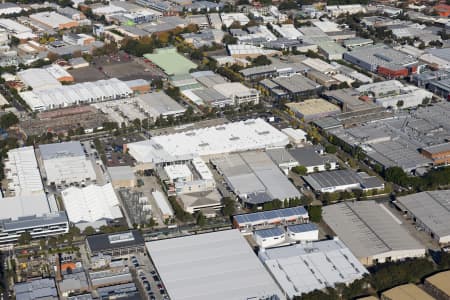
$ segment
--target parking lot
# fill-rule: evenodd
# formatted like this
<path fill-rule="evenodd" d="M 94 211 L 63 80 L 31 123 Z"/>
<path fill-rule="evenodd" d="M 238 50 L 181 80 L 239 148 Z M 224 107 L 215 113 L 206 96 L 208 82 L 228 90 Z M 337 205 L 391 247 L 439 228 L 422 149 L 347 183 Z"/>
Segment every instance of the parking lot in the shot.
<path fill-rule="evenodd" d="M 116 55 L 96 57 L 91 63 L 89 67 L 69 70 L 69 72 L 74 78 L 77 83 L 93 81 L 110 78 L 117 78 L 125 81 L 138 79 L 142 79 L 150 81 L 156 78 L 165 77 L 165 74 L 155 66 L 145 61 L 144 59 L 131 56 L 123 52 Z"/>
<path fill-rule="evenodd" d="M 88 141 L 83 141 L 85 142 L 81 142 L 83 147 L 85 151 L 86 157 L 88 157 L 91 161 L 94 167 L 95 173 L 96 171 L 96 176 L 97 180 L 96 181 L 98 185 L 103 185 L 109 182 L 110 182 L 109 174 L 107 173 L 106 168 L 103 163 L 99 156 L 99 155 L 93 143 Z"/>
<path fill-rule="evenodd" d="M 437 242 L 428 234 L 419 227 L 415 225 L 412 219 L 408 219 L 403 216 L 402 212 L 396 209 L 393 204 L 389 202 L 389 199 L 386 199 L 385 207 L 396 217 L 401 221 L 403 226 L 409 231 L 411 235 L 415 238 L 428 249 L 439 250 L 440 248 Z"/>
<path fill-rule="evenodd" d="M 132 57 L 127 54 L 121 53 L 116 56 L 103 56 L 95 59 L 92 63 L 93 66 L 97 68 L 104 73 L 106 77 L 113 78 L 117 78 L 121 80 L 133 80 L 137 79 L 152 80 L 156 78 L 165 77 L 164 73 L 160 70 L 151 64 L 145 62 L 142 58 Z"/>
<path fill-rule="evenodd" d="M 142 299 L 159 300 L 168 300 L 169 298 L 159 276 L 154 266 L 148 256 L 142 254 L 138 254 L 130 257 L 131 266 L 136 272 L 136 284 L 140 291 L 141 297 Z"/>
<path fill-rule="evenodd" d="M 141 135 L 137 134 L 128 134 L 127 136 L 117 137 L 105 137 L 100 139 L 101 145 L 101 149 L 96 150 L 101 154 L 103 151 L 106 166 L 109 167 L 116 166 L 133 165 L 133 160 L 129 154 L 123 152 L 123 145 L 128 143 L 140 141 L 144 139 Z"/>
<path fill-rule="evenodd" d="M 107 78 L 107 76 L 97 68 L 93 66 L 89 66 L 89 67 L 68 70 L 68 71 L 74 78 L 76 83 L 88 82 L 101 80 Z"/>

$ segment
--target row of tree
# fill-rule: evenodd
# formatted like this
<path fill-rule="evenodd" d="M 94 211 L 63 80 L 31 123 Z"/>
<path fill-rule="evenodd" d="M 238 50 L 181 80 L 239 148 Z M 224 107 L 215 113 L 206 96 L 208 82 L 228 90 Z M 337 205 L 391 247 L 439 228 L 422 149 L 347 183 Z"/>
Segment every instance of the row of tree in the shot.
<path fill-rule="evenodd" d="M 410 176 L 404 172 L 402 168 L 396 166 L 385 169 L 382 173 L 386 181 L 392 182 L 401 186 L 406 187 L 413 191 L 418 191 L 431 190 L 435 189 L 439 187 L 445 187 L 450 185 L 450 167 L 444 167 L 428 171 L 425 175 L 421 176 Z"/>

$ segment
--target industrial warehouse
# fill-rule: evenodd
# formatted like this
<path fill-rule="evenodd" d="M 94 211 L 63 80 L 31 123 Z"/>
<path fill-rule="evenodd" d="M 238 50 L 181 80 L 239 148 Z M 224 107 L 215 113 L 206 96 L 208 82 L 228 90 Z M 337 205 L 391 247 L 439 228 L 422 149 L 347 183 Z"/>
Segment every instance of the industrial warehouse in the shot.
<path fill-rule="evenodd" d="M 424 230 L 431 235 L 432 238 L 436 240 L 441 244 L 446 244 L 450 243 L 450 203 L 448 199 L 450 198 L 450 190 L 441 190 L 439 191 L 429 191 L 400 197 L 396 200 L 396 204 L 411 218 L 412 218 L 419 228 Z"/>
<path fill-rule="evenodd" d="M 0 199 L 0 204 L 3 208 L 0 215 L 0 243 L 11 243 L 17 241 L 20 236 L 24 231 L 28 231 L 33 238 L 43 237 L 67 233 L 69 229 L 69 225 L 65 211 L 59 211 L 54 197 L 47 198 L 47 196 L 43 193 L 38 195 L 33 195 L 9 197 Z"/>
<path fill-rule="evenodd" d="M 402 224 L 402 222 L 391 213 L 383 204 L 372 201 L 360 201 L 356 202 L 346 202 L 330 205 L 323 208 L 323 218 L 326 223 L 349 248 L 362 264 L 368 266 L 378 263 L 401 260 L 410 257 L 421 257 L 425 256 L 426 251 L 423 245 L 412 236 Z"/>
<path fill-rule="evenodd" d="M 85 103 L 91 103 L 117 99 L 124 98 L 131 96 L 133 92 L 126 83 L 114 78 L 106 80 L 102 80 L 94 82 L 79 83 L 77 84 L 58 87 L 50 87 L 34 91 L 26 91 L 19 94 L 30 107 L 34 111 L 40 111 L 70 106 Z"/>
<path fill-rule="evenodd" d="M 54 184 L 58 185 L 91 181 L 95 182 L 96 176 L 91 160 L 86 157 L 80 142 L 74 141 L 56 144 L 47 144 L 39 146 L 40 154 L 42 158 L 45 169 L 46 177 L 46 181 L 50 184 Z"/>
<path fill-rule="evenodd" d="M 274 277 L 290 299 L 316 289 L 320 290 L 334 285 L 338 283 L 344 283 L 348 284 L 368 273 L 366 269 L 343 243 L 337 239 L 302 244 L 298 244 L 284 247 L 268 249 L 259 252 L 259 256 Z"/>
<path fill-rule="evenodd" d="M 251 150 L 264 149 L 270 147 L 283 147 L 289 143 L 288 137 L 260 118 L 259 119 L 237 122 L 168 135 L 157 136 L 145 141 L 127 144 L 126 146 L 129 152 L 138 162 L 143 163 L 161 164 L 171 162 L 192 160 L 196 155 L 203 156 L 211 156 L 221 154 Z"/>
<path fill-rule="evenodd" d="M 276 199 L 281 200 L 300 197 L 300 193 L 273 162 L 267 154 L 263 152 L 245 152 L 240 154 L 233 154 L 211 159 L 211 162 L 224 177 L 228 185 L 241 199 L 245 203 L 252 205 L 258 205 Z"/>
<path fill-rule="evenodd" d="M 9 182 L 7 188 L 9 193 L 20 196 L 21 195 L 40 194 L 44 192 L 44 188 L 39 170 L 37 161 L 34 150 L 32 146 L 14 149 L 8 151 L 8 158 L 5 162 L 6 177 Z"/>
<path fill-rule="evenodd" d="M 441 102 L 432 106 L 420 107 L 416 110 L 408 113 L 402 112 L 397 113 L 394 118 L 386 119 L 367 123 L 351 128 L 343 128 L 341 127 L 328 130 L 328 132 L 338 138 L 349 146 L 356 147 L 361 147 L 370 160 L 386 168 L 394 166 L 399 166 L 407 172 L 411 172 L 419 168 L 425 168 L 434 165 L 440 165 L 445 162 L 446 148 L 442 147 L 433 149 L 432 146 L 447 144 L 447 130 L 450 130 L 449 122 L 450 114 L 450 103 L 446 102 Z"/>
<path fill-rule="evenodd" d="M 337 170 L 315 173 L 302 177 L 305 181 L 314 191 L 323 193 L 328 192 L 333 192 L 358 189 L 363 191 L 380 190 L 384 189 L 384 182 L 375 176 L 370 176 L 362 171 L 358 173 L 352 170 L 345 169 L 343 170 Z"/>
<path fill-rule="evenodd" d="M 363 3 L 290 1 L 121 0 L 103 1 L 7 1 L 0 5 L 0 247 L 3 262 L 0 298 L 31 300 L 57 299 L 66 300 L 354 300 L 450 300 L 450 31 L 450 2 L 371 0 Z"/>
<path fill-rule="evenodd" d="M 276 284 L 240 233 L 236 230 L 223 231 L 150 242 L 145 244 L 171 299 L 186 299 L 207 300 L 214 299 L 218 300 L 264 298 L 281 299 L 282 293 Z"/>
<path fill-rule="evenodd" d="M 246 214 L 242 214 L 233 216 L 233 227 L 238 229 L 242 232 L 246 232 L 267 227 L 273 227 L 279 224 L 286 224 L 307 223 L 309 219 L 308 213 L 302 205 L 297 207 L 280 209 L 278 210 L 266 211 Z"/>
<path fill-rule="evenodd" d="M 108 221 L 112 221 L 123 217 L 119 204 L 119 201 L 111 184 L 109 183 L 103 186 L 90 185 L 83 188 L 71 187 L 62 191 L 62 195 L 64 206 L 67 212 L 70 221 L 82 229 L 88 226 L 92 226 L 94 229 L 104 225 L 108 225 Z"/>

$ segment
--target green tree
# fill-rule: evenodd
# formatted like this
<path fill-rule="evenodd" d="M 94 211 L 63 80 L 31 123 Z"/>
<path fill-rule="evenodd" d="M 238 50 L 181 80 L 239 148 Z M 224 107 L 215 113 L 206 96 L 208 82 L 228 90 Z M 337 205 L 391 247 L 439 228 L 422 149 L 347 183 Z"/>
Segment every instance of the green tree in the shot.
<path fill-rule="evenodd" d="M 163 87 L 163 81 L 159 78 L 154 79 L 151 83 L 151 86 L 155 89 L 162 89 Z"/>
<path fill-rule="evenodd" d="M 354 196 L 357 200 L 360 200 L 363 195 L 363 190 L 359 189 L 356 189 L 352 191 L 352 192 Z"/>
<path fill-rule="evenodd" d="M 222 200 L 223 207 L 222 211 L 225 216 L 230 216 L 234 214 L 235 212 L 235 201 L 233 200 L 229 197 L 224 197 Z"/>
<path fill-rule="evenodd" d="M 294 297 L 294 300 L 338 300 L 340 299 L 335 290 L 328 288 L 327 291 L 315 290 L 309 293 L 305 293 L 300 296 L 298 296 Z"/>
<path fill-rule="evenodd" d="M 80 126 L 81 127 L 79 127 L 75 130 L 75 134 L 78 135 L 83 135 L 85 132 L 84 128 Z"/>
<path fill-rule="evenodd" d="M 81 232 L 82 231 L 78 228 L 79 227 L 74 226 L 70 227 L 69 232 L 69 234 L 71 234 L 73 236 L 80 236 Z"/>
<path fill-rule="evenodd" d="M 307 168 L 304 166 L 300 166 L 302 165 L 294 167 L 293 166 L 292 171 L 295 173 L 299 175 L 303 176 L 307 174 Z"/>
<path fill-rule="evenodd" d="M 374 268 L 374 273 L 371 278 L 371 283 L 373 287 L 379 291 L 391 288 L 398 285 L 409 283 L 417 283 L 421 278 L 434 271 L 434 267 L 432 262 L 425 258 L 421 258 L 419 259 L 412 259 L 402 262 L 396 262 L 383 264 L 379 265 Z"/>
<path fill-rule="evenodd" d="M 337 147 L 333 145 L 329 145 L 325 146 L 325 151 L 328 153 L 333 154 L 337 152 Z"/>
<path fill-rule="evenodd" d="M 200 210 L 197 214 L 196 220 L 196 224 L 201 227 L 204 227 L 206 224 L 206 218 Z"/>
<path fill-rule="evenodd" d="M 252 60 L 252 64 L 255 66 L 271 65 L 270 64 L 272 63 L 270 59 L 266 58 L 268 57 L 264 55 L 260 55 Z"/>
<path fill-rule="evenodd" d="M 192 215 L 185 211 L 174 196 L 172 196 L 168 198 L 169 202 L 171 205 L 174 211 L 175 217 L 179 220 L 183 222 L 189 221 L 192 220 Z"/>
<path fill-rule="evenodd" d="M 398 109 L 399 108 L 403 107 L 404 103 L 404 101 L 403 100 L 399 100 L 396 105 L 397 105 Z"/>
<path fill-rule="evenodd" d="M 5 114 L 0 117 L 0 124 L 1 128 L 7 129 L 8 128 L 19 123 L 19 120 L 16 115 L 10 112 L 6 114 Z"/>
<path fill-rule="evenodd" d="M 278 199 L 276 199 L 272 200 L 272 201 L 274 209 L 279 209 L 283 207 L 283 203 L 282 201 Z"/>
<path fill-rule="evenodd" d="M 448 252 L 442 251 L 440 252 L 439 265 L 440 269 L 445 270 L 450 268 L 450 253 Z"/>
<path fill-rule="evenodd" d="M 401 167 L 395 166 L 394 167 L 390 167 L 385 170 L 385 177 L 386 181 L 392 182 L 401 185 L 406 185 L 408 181 L 408 177 Z"/>
<path fill-rule="evenodd" d="M 18 240 L 18 244 L 23 245 L 28 245 L 31 241 L 32 237 L 30 233 L 26 231 L 27 232 L 23 232 L 19 237 Z"/>
<path fill-rule="evenodd" d="M 96 231 L 92 226 L 87 226 L 83 231 L 83 235 L 87 236 L 92 235 L 93 235 L 97 232 Z"/>
<path fill-rule="evenodd" d="M 226 45 L 232 44 L 236 44 L 237 42 L 237 38 L 234 37 L 229 34 L 225 34 L 222 40 L 222 43 Z"/>
<path fill-rule="evenodd" d="M 242 27 L 241 23 L 238 21 L 234 21 L 230 26 L 229 28 L 232 29 L 241 29 Z"/>
<path fill-rule="evenodd" d="M 157 224 L 153 217 L 152 216 L 149 220 L 148 226 L 151 228 L 155 227 Z"/>
<path fill-rule="evenodd" d="M 172 98 L 174 99 L 178 99 L 180 96 L 181 95 L 180 90 L 178 87 L 169 87 L 166 91 L 165 89 L 166 94 Z"/>
<path fill-rule="evenodd" d="M 289 1 L 284 1 L 279 4 L 279 7 L 278 5 L 279 10 L 285 10 L 298 9 L 298 5 L 295 1 L 287 0 Z"/>
<path fill-rule="evenodd" d="M 310 221 L 315 222 L 320 222 L 322 218 L 322 207 L 320 206 L 309 206 L 308 208 L 309 218 L 310 216 Z"/>

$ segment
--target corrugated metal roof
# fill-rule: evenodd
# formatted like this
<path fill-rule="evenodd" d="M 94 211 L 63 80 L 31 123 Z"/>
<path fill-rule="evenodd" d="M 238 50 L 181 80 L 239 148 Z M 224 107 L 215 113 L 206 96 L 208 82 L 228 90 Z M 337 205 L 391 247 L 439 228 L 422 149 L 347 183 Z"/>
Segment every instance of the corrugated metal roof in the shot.
<path fill-rule="evenodd" d="M 281 299 L 282 293 L 238 230 L 228 230 L 216 232 L 150 242 L 146 243 L 147 248 L 150 255 L 171 299 L 200 300 L 258 299 L 275 295 Z"/>

